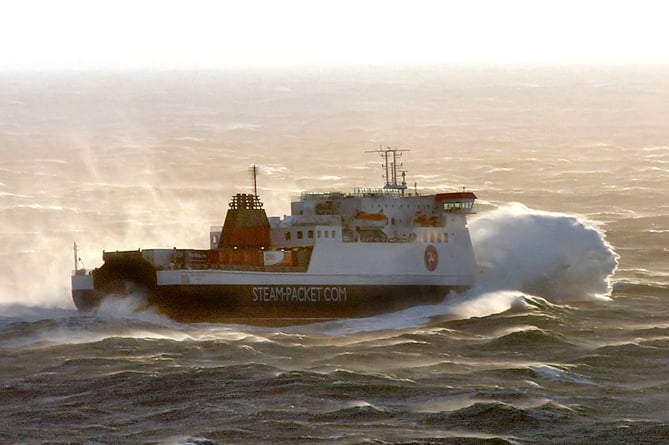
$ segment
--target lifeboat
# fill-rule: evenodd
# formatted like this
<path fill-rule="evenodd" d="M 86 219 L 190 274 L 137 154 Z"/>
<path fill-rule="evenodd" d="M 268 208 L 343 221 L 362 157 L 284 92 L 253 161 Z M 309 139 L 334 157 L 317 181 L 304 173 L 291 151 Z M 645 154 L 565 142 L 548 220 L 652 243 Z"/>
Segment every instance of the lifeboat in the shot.
<path fill-rule="evenodd" d="M 417 213 L 414 219 L 414 225 L 422 227 L 436 227 L 439 222 L 439 218 L 436 216 L 429 216 L 421 212 L 417 212 Z"/>
<path fill-rule="evenodd" d="M 358 211 L 354 217 L 355 225 L 359 228 L 381 228 L 386 226 L 388 222 L 387 216 L 382 213 L 369 213 L 362 211 Z"/>

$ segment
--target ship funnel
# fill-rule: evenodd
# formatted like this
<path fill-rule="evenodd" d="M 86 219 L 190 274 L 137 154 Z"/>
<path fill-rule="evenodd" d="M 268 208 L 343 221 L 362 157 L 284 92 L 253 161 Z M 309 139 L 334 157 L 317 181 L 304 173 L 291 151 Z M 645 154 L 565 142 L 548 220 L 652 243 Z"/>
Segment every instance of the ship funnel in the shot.
<path fill-rule="evenodd" d="M 264 248 L 269 247 L 270 241 L 270 228 L 268 219 L 262 203 L 256 194 L 237 194 L 232 197 L 222 230 L 218 248 Z"/>

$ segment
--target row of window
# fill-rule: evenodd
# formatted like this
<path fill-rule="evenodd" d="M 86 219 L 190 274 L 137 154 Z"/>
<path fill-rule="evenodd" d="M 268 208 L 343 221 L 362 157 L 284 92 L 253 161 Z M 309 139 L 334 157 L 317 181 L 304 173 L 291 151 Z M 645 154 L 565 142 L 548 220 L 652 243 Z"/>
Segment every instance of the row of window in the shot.
<path fill-rule="evenodd" d="M 433 207 L 429 204 L 421 205 L 423 204 L 412 205 L 406 204 L 406 208 L 411 210 L 420 209 L 424 208 L 428 210 L 432 208 Z M 377 209 L 378 208 L 382 208 L 382 204 L 378 203 L 380 204 L 376 204 Z M 404 205 L 399 203 L 398 208 L 403 209 Z M 395 204 L 390 204 L 390 209 L 391 208 L 396 208 Z M 388 208 L 389 206 L 388 204 L 383 204 L 383 208 Z M 370 207 L 372 208 L 375 206 L 373 205 Z"/>
<path fill-rule="evenodd" d="M 316 230 L 314 233 L 314 230 L 307 230 L 306 235 L 307 239 L 313 239 L 315 234 L 317 238 L 332 238 L 332 239 L 336 238 L 336 230 Z M 305 231 L 296 231 L 295 234 L 297 240 L 304 239 Z M 285 240 L 290 241 L 293 235 L 292 232 L 285 232 Z"/>
<path fill-rule="evenodd" d="M 422 232 L 422 241 L 426 243 L 437 243 L 448 242 L 449 237 L 448 233 L 432 232 Z M 308 230 L 306 233 L 306 239 L 313 239 L 315 234 L 317 238 L 330 238 L 334 239 L 336 236 L 336 231 L 332 230 L 331 231 L 327 230 Z M 304 239 L 305 235 L 305 231 L 296 231 L 295 235 L 298 240 Z M 293 233 L 291 232 L 285 232 L 285 240 L 288 241 L 292 240 Z"/>
<path fill-rule="evenodd" d="M 448 237 L 449 239 L 448 233 L 423 232 L 422 237 L 422 241 L 426 243 L 430 242 L 431 243 L 437 243 L 448 242 Z"/>
<path fill-rule="evenodd" d="M 473 209 L 474 203 L 474 201 L 458 201 L 454 202 L 445 202 L 443 206 L 444 210 L 450 210 L 465 209 L 469 210 Z"/>

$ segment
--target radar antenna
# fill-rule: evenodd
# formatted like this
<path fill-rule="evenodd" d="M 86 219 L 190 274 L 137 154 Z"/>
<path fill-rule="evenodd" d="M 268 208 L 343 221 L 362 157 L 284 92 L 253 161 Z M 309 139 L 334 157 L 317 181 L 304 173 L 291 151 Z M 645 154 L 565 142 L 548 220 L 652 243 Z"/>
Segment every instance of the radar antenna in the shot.
<path fill-rule="evenodd" d="M 407 188 L 406 179 L 406 171 L 402 170 L 401 173 L 401 182 L 399 182 L 398 172 L 398 168 L 403 166 L 403 164 L 398 162 L 398 158 L 401 158 L 402 152 L 411 151 L 408 149 L 402 149 L 387 147 L 380 146 L 378 150 L 370 150 L 365 152 L 374 152 L 379 153 L 384 160 L 384 164 L 382 164 L 385 170 L 385 175 L 383 176 L 386 182 L 384 189 L 399 190 L 404 197 L 404 192 Z"/>

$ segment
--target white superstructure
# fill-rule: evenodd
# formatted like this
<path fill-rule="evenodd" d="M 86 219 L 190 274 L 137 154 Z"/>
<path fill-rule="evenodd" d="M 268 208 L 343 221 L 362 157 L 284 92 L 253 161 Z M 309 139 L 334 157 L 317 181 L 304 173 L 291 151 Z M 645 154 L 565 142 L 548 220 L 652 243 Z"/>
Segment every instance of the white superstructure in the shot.
<path fill-rule="evenodd" d="M 239 194 L 233 197 L 224 225 L 210 229 L 210 249 L 148 249 L 136 252 L 104 253 L 105 264 L 88 275 L 77 272 L 73 278 L 73 294 L 78 307 L 91 307 L 90 302 L 119 289 L 119 282 L 132 282 L 149 290 L 149 303 L 176 319 L 208 319 L 207 313 L 224 312 L 221 319 L 255 318 L 293 320 L 311 320 L 351 316 L 363 316 L 409 306 L 440 301 L 450 291 L 471 287 L 477 278 L 478 270 L 465 217 L 474 210 L 475 194 L 466 191 L 425 195 L 407 192 L 404 171 L 399 176 L 397 159 L 402 150 L 390 149 L 379 150 L 385 159 L 386 185 L 382 188 L 359 188 L 350 193 L 336 192 L 303 193 L 291 205 L 291 214 L 282 218 L 266 216 L 254 187 L 254 194 Z"/>

